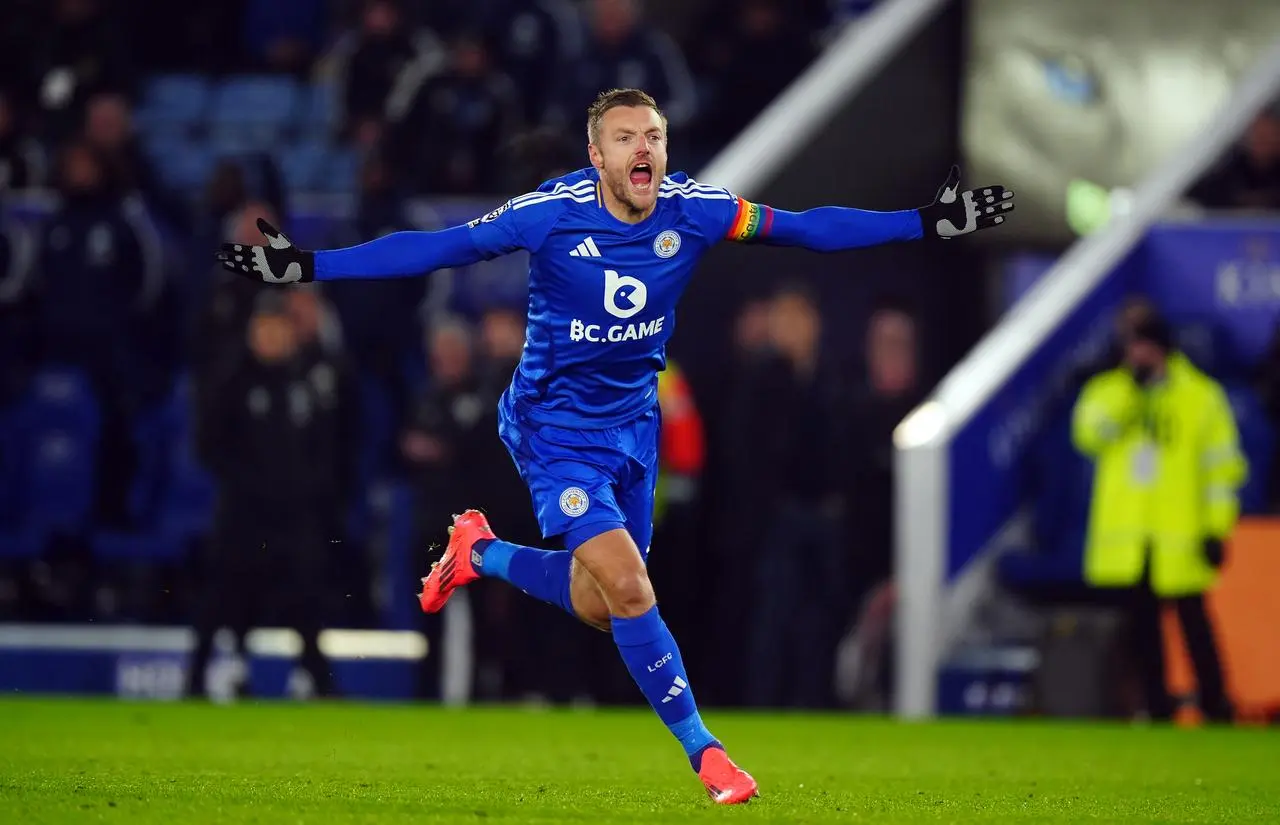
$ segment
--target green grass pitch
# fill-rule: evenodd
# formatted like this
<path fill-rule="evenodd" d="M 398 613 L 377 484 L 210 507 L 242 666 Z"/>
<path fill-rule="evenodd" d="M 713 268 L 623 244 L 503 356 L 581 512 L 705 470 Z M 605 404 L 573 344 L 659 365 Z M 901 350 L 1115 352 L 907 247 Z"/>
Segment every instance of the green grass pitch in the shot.
<path fill-rule="evenodd" d="M 180 825 L 255 823 L 591 823 L 781 822 L 792 823 L 1280 823 L 1280 740 L 1274 731 L 1158 728 L 1013 721 L 966 721 L 908 724 L 849 716 L 706 713 L 710 725 L 760 783 L 763 796 L 742 808 L 712 806 L 673 740 L 650 713 L 638 711 L 540 711 L 333 704 L 242 704 L 233 706 L 46 699 L 0 699 L 0 822 L 26 825 L 93 822 Z"/>

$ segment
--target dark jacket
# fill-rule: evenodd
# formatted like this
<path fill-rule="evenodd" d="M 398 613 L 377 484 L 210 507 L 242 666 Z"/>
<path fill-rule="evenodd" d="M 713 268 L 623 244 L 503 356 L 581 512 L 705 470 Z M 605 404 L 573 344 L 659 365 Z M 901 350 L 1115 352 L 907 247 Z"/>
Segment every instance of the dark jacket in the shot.
<path fill-rule="evenodd" d="M 282 364 L 265 364 L 249 356 L 237 370 L 205 385 L 199 395 L 197 414 L 197 445 L 201 460 L 218 481 L 222 505 L 238 512 L 283 509 L 330 514 L 348 500 L 355 474 L 354 449 L 358 397 L 353 393 L 350 370 L 341 359 L 312 349 Z"/>

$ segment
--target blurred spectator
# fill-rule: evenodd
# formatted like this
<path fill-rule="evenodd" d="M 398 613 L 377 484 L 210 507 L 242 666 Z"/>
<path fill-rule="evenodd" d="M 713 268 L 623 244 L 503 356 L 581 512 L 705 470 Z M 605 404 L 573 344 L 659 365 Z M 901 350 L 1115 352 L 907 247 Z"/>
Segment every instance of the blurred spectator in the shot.
<path fill-rule="evenodd" d="M 589 35 L 584 45 L 582 57 L 564 73 L 558 101 L 557 123 L 577 129 L 589 105 L 600 92 L 609 88 L 636 87 L 645 89 L 655 98 L 667 117 L 672 131 L 678 131 L 688 124 L 694 113 L 697 102 L 695 86 L 683 54 L 668 36 L 653 26 L 642 23 L 638 0 L 591 0 L 589 7 Z"/>
<path fill-rule="evenodd" d="M 162 289 L 162 264 L 153 232 L 123 203 L 119 193 L 110 184 L 99 156 L 85 143 L 69 145 L 62 154 L 58 169 L 60 204 L 40 230 L 34 299 L 39 350 L 43 361 L 79 366 L 93 381 L 104 406 L 103 479 L 99 488 L 103 496 L 104 518 L 116 523 L 124 518 L 125 489 L 128 476 L 129 415 L 147 398 L 141 398 L 150 355 L 137 346 L 136 334 L 139 323 L 151 312 Z"/>
<path fill-rule="evenodd" d="M 338 312 L 348 355 L 362 372 L 373 377 L 390 390 L 398 410 L 408 405 L 404 371 L 407 356 L 422 340 L 421 312 L 433 275 L 418 278 L 385 279 L 368 281 L 342 280 L 324 283 L 324 292 Z M 354 246 L 394 232 L 413 228 L 391 170 L 382 154 L 374 153 L 362 167 L 355 219 L 342 227 L 333 246 Z"/>
<path fill-rule="evenodd" d="M 28 52 L 23 64 L 27 71 L 28 102 L 39 114 L 39 132 L 46 141 L 57 143 L 70 136 L 80 125 L 85 103 L 94 95 L 106 92 L 132 93 L 133 89 L 133 67 L 126 38 L 120 30 L 118 18 L 112 15 L 101 0 L 54 0 L 47 6 L 50 15 L 48 25 L 32 42 L 20 44 Z"/>
<path fill-rule="evenodd" d="M 320 515 L 323 532 L 333 543 L 328 568 L 331 572 L 330 583 L 343 588 L 342 606 L 356 612 L 369 609 L 372 583 L 365 550 L 348 531 L 347 517 L 364 491 L 358 488 L 359 464 L 362 446 L 359 411 L 358 373 L 346 354 L 342 328 L 336 312 L 317 287 L 312 284 L 292 286 L 284 294 L 285 311 L 296 331 L 298 370 L 320 389 L 335 388 L 330 398 L 333 405 L 328 411 L 334 418 L 335 445 L 332 459 L 337 465 L 333 497 Z"/>
<path fill-rule="evenodd" d="M 1206 208 L 1225 209 L 1280 210 L 1280 102 L 1258 114 L 1238 144 L 1188 192 L 1189 197 Z"/>
<path fill-rule="evenodd" d="M 753 677 L 747 682 L 746 701 L 753 706 L 823 707 L 831 704 L 832 658 L 844 618 L 839 612 L 845 587 L 844 553 L 838 520 L 837 452 L 831 447 L 840 442 L 832 383 L 820 360 L 821 320 L 814 297 L 802 287 L 786 287 L 773 298 L 768 319 L 770 351 L 755 363 L 731 409 L 729 427 L 734 445 L 752 445 L 741 469 L 757 489 L 748 501 L 763 507 L 763 532 L 756 536 L 750 557 L 742 560 L 755 571 L 751 589 L 755 594 L 747 641 Z"/>
<path fill-rule="evenodd" d="M 192 294 L 195 301 L 188 313 L 195 322 L 189 339 L 190 367 L 197 381 L 226 372 L 242 361 L 246 343 L 245 330 L 255 302 L 264 287 L 228 272 L 210 261 L 194 264 L 206 272 L 213 271 L 205 294 L 200 287 L 193 288 Z M 278 215 L 271 207 L 260 201 L 249 201 L 228 218 L 226 237 L 229 242 L 248 244 L 260 243 L 262 236 L 256 224 L 260 217 L 279 227 Z"/>
<path fill-rule="evenodd" d="M 702 35 L 695 40 L 700 48 L 689 50 L 696 70 L 703 78 L 707 96 L 698 113 L 698 140 L 709 148 L 722 146 L 743 130 L 761 111 L 799 75 L 815 55 L 810 31 L 783 0 L 745 0 L 745 2 L 716 3 L 704 24 Z M 759 59 L 764 54 L 770 55 L 768 60 Z"/>
<path fill-rule="evenodd" d="M 87 101 L 83 137 L 84 141 L 95 150 L 104 163 L 112 186 L 123 195 L 136 194 L 140 196 L 151 214 L 159 218 L 172 228 L 184 228 L 190 225 L 185 206 L 164 189 L 144 153 L 134 131 L 130 104 L 124 96 L 116 93 L 104 93 L 91 98 Z"/>
<path fill-rule="evenodd" d="M 558 79 L 582 54 L 582 23 L 578 8 L 566 0 L 466 0 L 472 26 L 481 27 L 492 47 L 496 64 L 516 83 L 523 121 L 533 124 L 544 120 L 552 103 Z"/>
<path fill-rule="evenodd" d="M 264 70 L 305 76 L 327 37 L 328 0 L 248 0 L 244 18 L 244 37 L 247 54 Z"/>
<path fill-rule="evenodd" d="M 398 120 L 404 116 L 423 82 L 443 67 L 445 56 L 438 38 L 426 28 L 412 29 L 405 24 L 399 3 L 392 0 L 366 0 L 363 6 L 359 30 L 344 37 L 333 49 L 331 57 L 337 64 L 334 69 L 340 77 L 343 131 L 349 139 L 364 147 L 371 147 L 381 142 L 387 120 Z"/>
<path fill-rule="evenodd" d="M 341 325 L 336 314 L 328 303 L 322 298 L 317 285 L 296 285 L 285 291 L 285 307 L 296 332 L 300 357 L 304 362 L 313 358 L 343 356 L 344 348 Z"/>
<path fill-rule="evenodd" d="M 520 112 L 515 87 L 509 78 L 493 65 L 484 40 L 475 32 L 462 32 L 451 41 L 448 68 L 422 84 L 403 119 L 396 124 L 391 142 L 400 168 L 408 171 L 418 192 L 437 194 L 493 193 L 500 191 L 503 169 L 496 154 L 500 142 L 520 129 Z"/>
<path fill-rule="evenodd" d="M 582 167 L 583 157 L 580 145 L 572 140 L 560 128 L 545 126 L 519 133 L 500 145 L 497 153 L 506 166 L 503 189 L 508 192 L 530 192 L 537 189 L 544 182 L 567 174 Z"/>
<path fill-rule="evenodd" d="M 525 122 L 538 123 L 545 119 L 552 104 L 556 81 L 582 54 L 582 24 L 578 8 L 565 0 L 507 0 L 505 9 L 489 19 L 501 21 L 502 29 L 495 33 L 499 44 L 497 49 L 502 69 L 519 84 Z"/>
<path fill-rule="evenodd" d="M 214 262 L 209 254 L 229 235 L 234 213 L 245 205 L 249 197 L 244 169 L 239 163 L 224 159 L 215 166 L 204 188 L 203 198 L 194 207 L 191 236 L 186 260 L 189 264 L 178 278 L 175 288 L 178 293 L 183 318 L 181 326 L 188 339 L 183 342 L 183 360 L 187 358 L 186 348 L 190 345 L 189 339 L 196 327 L 196 320 L 208 305 L 214 282 L 220 280 L 218 273 L 222 271 Z"/>
<path fill-rule="evenodd" d="M 866 372 L 864 382 L 855 388 L 847 429 L 850 447 L 847 499 L 849 503 L 846 524 L 855 551 L 850 581 L 851 593 L 861 597 L 871 587 L 892 578 L 894 492 L 893 433 L 899 423 L 924 400 L 926 389 L 919 375 L 919 350 L 916 318 L 910 309 L 899 301 L 881 300 L 871 316 L 866 331 Z"/>
<path fill-rule="evenodd" d="M 401 439 L 401 450 L 404 460 L 415 472 L 422 493 L 421 534 L 426 542 L 446 541 L 445 528 L 452 523 L 451 514 L 461 512 L 469 506 L 470 496 L 481 487 L 472 476 L 479 469 L 472 462 L 464 460 L 485 407 L 476 371 L 471 329 L 461 320 L 447 319 L 437 323 L 428 334 L 428 355 L 432 386 L 409 413 L 407 428 Z"/>
<path fill-rule="evenodd" d="M 315 302 L 314 292 L 261 291 L 257 297 L 247 330 L 243 360 L 217 378 L 196 409 L 197 444 L 201 461 L 215 477 L 219 490 L 214 533 L 203 581 L 208 585 L 197 623 L 197 646 L 189 676 L 191 694 L 201 695 L 214 632 L 221 626 L 231 627 L 243 654 L 246 630 L 278 619 L 298 631 L 303 637 L 302 666 L 310 673 L 317 693 L 328 696 L 333 689 L 330 667 L 318 648 L 318 634 L 332 608 L 332 594 L 326 585 L 340 531 L 334 526 L 334 514 L 343 512 L 352 478 L 353 396 L 343 364 L 317 346 L 307 347 L 307 331 L 293 320 L 311 312 L 290 304 Z"/>
<path fill-rule="evenodd" d="M 846 599 L 840 606 L 841 621 L 852 631 L 842 644 L 841 664 L 842 699 L 867 709 L 884 710 L 891 695 L 890 626 L 895 589 L 893 579 L 895 490 L 893 433 L 899 423 L 925 399 L 926 387 L 920 376 L 919 343 L 915 313 L 901 301 L 883 299 L 876 304 L 867 326 L 865 342 L 866 370 L 864 379 L 853 390 L 847 429 L 847 472 L 845 530 L 852 550 L 845 589 Z"/>
<path fill-rule="evenodd" d="M 494 399 L 495 411 L 498 398 L 508 387 L 523 354 L 526 336 L 526 315 L 522 308 L 494 307 L 485 311 L 480 322 L 480 344 L 483 357 L 480 372 L 485 391 Z"/>
<path fill-rule="evenodd" d="M 1174 709 L 1166 688 L 1161 621 L 1162 604 L 1175 606 L 1198 683 L 1200 709 L 1210 720 L 1229 721 L 1232 715 L 1210 617 L 1205 608 L 1204 593 L 1215 585 L 1224 557 L 1224 547 L 1239 514 L 1238 490 L 1248 470 L 1239 448 L 1235 422 L 1223 389 L 1174 349 L 1169 324 L 1153 313 L 1137 324 L 1127 340 L 1124 365 L 1090 379 L 1079 397 L 1073 415 L 1073 440 L 1078 450 L 1097 464 L 1084 561 L 1084 578 L 1090 586 L 1118 593 L 1126 608 L 1130 623 L 1132 660 L 1137 665 L 1149 716 L 1162 721 L 1172 718 Z"/>
<path fill-rule="evenodd" d="M 45 160 L 43 152 L 38 143 L 30 138 L 22 128 L 20 113 L 13 104 L 10 95 L 0 89 L 0 193 L 39 187 L 45 184 Z"/>

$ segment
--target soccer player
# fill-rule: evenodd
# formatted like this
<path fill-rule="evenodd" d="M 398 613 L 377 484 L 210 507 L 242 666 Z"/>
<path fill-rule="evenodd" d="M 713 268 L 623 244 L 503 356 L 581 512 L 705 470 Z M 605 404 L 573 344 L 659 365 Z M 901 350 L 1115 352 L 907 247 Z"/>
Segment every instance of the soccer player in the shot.
<path fill-rule="evenodd" d="M 498 540 L 481 512 L 471 509 L 454 518 L 446 550 L 424 579 L 419 604 L 429 614 L 440 610 L 456 589 L 482 576 L 495 576 L 611 635 L 623 660 L 648 702 L 681 745 L 711 798 L 718 803 L 742 803 L 759 794 L 756 781 L 733 763 L 698 714 L 689 677 L 674 638 L 661 617 L 647 573 L 659 445 L 658 373 L 665 367 L 665 345 L 673 330 L 677 303 L 701 256 L 720 240 L 833 251 L 921 239 L 950 239 L 1000 224 L 1013 208 L 1012 193 L 997 186 L 961 192 L 955 166 L 932 204 L 916 209 L 881 213 L 831 206 L 796 213 L 771 208 L 668 170 L 667 122 L 653 99 L 641 90 L 605 91 L 587 110 L 589 167 L 545 183 L 463 226 L 432 232 L 397 232 L 358 246 L 312 252 L 299 249 L 269 224 L 261 223 L 266 246 L 223 245 L 218 257 L 229 270 L 268 284 L 416 276 L 438 269 L 467 265 L 522 249 L 530 253 L 527 341 L 520 364 L 500 402 L 499 434 L 528 486 L 544 538 L 563 540 L 564 551 L 519 546 Z"/>

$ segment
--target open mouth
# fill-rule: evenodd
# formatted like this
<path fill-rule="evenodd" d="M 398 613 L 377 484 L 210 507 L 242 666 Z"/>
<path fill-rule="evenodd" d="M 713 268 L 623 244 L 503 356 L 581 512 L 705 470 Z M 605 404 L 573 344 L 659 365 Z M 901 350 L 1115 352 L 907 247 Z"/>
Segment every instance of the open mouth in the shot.
<path fill-rule="evenodd" d="M 631 171 L 629 177 L 631 183 L 637 190 L 646 191 L 651 187 L 653 178 L 652 167 L 647 163 L 639 163 Z"/>

